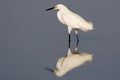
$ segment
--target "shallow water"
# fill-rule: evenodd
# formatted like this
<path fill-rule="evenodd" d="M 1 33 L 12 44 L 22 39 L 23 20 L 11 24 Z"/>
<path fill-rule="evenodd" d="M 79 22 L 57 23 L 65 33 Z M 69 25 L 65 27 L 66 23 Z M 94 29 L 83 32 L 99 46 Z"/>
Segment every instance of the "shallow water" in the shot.
<path fill-rule="evenodd" d="M 95 30 L 86 33 L 79 31 L 79 37 L 80 41 L 78 45 L 78 50 L 82 52 L 94 53 L 92 54 L 94 55 L 93 62 L 90 64 L 86 64 L 79 67 L 71 71 L 62 78 L 58 78 L 53 74 L 44 69 L 47 67 L 49 67 L 53 69 L 56 69 L 56 65 L 57 59 L 63 56 L 67 53 L 68 47 L 68 37 L 67 30 L 66 26 L 65 26 L 58 22 L 57 18 L 56 17 L 56 11 L 44 12 L 45 9 L 54 5 L 56 3 L 52 2 L 54 3 L 47 1 L 40 1 L 36 0 L 32 1 L 23 0 L 19 1 L 11 0 L 13 1 L 6 1 L 8 0 L 0 2 L 2 7 L 0 8 L 1 10 L 0 17 L 1 15 L 0 22 L 0 80 L 42 80 L 40 79 L 47 80 L 54 80 L 58 79 L 69 80 L 79 80 L 77 79 L 84 80 L 119 80 L 120 78 L 119 74 L 120 74 L 120 39 L 119 33 L 120 27 L 119 28 L 120 19 L 120 15 L 119 17 L 120 12 L 119 8 L 120 6 L 119 4 L 120 2 L 116 0 L 105 0 L 107 1 L 102 0 L 97 2 L 98 1 L 93 0 L 90 2 L 86 2 L 77 0 L 70 3 L 67 1 L 60 1 L 63 3 L 67 5 L 73 10 L 85 17 L 87 19 L 93 21 Z M 74 31 L 72 31 L 71 36 L 72 41 L 71 42 L 71 50 L 74 50 L 76 42 Z M 49 5 L 44 5 L 44 4 L 48 4 Z M 86 6 L 84 5 L 87 4 Z"/>

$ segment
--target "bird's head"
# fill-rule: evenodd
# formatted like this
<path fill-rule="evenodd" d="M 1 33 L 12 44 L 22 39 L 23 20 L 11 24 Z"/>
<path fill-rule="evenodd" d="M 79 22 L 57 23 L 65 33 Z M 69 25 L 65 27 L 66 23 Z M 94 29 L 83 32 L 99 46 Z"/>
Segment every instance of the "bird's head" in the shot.
<path fill-rule="evenodd" d="M 67 9 L 67 7 L 65 5 L 61 4 L 57 4 L 56 6 L 46 9 L 46 11 L 53 10 L 53 9 L 56 10 Z"/>
<path fill-rule="evenodd" d="M 65 73 L 62 72 L 61 74 L 61 71 L 57 70 L 49 69 L 51 68 L 47 68 L 45 69 L 51 72 L 57 76 L 60 77 L 62 77 Z"/>
<path fill-rule="evenodd" d="M 48 68 L 44 68 L 47 70 L 53 73 L 55 73 L 55 70 Z"/>
<path fill-rule="evenodd" d="M 45 69 L 55 74 L 56 76 L 56 74 L 58 71 L 59 70 L 55 70 L 48 68 Z"/>

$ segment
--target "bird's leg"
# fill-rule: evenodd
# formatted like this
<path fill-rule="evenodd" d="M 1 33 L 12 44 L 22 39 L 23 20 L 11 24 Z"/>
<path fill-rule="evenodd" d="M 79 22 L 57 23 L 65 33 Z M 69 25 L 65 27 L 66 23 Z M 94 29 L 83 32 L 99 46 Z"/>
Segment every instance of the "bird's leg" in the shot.
<path fill-rule="evenodd" d="M 77 41 L 77 45 L 79 41 L 78 33 L 78 29 L 75 30 Z"/>
<path fill-rule="evenodd" d="M 78 41 L 77 41 L 75 49 L 76 52 L 78 52 Z"/>
<path fill-rule="evenodd" d="M 78 47 L 79 40 L 78 42 L 77 40 L 76 47 Z"/>
<path fill-rule="evenodd" d="M 70 35 L 69 33 L 69 38 L 68 43 L 69 41 L 68 45 L 70 49 L 70 44 L 71 40 Z"/>
<path fill-rule="evenodd" d="M 76 34 L 77 40 L 76 47 L 78 47 L 79 39 L 78 38 L 78 34 Z"/>
<path fill-rule="evenodd" d="M 70 49 L 70 45 L 71 39 L 70 34 L 72 30 L 73 29 L 69 26 L 68 25 L 68 30 L 69 36 L 68 34 L 69 38 L 69 41 L 68 39 L 69 43 L 69 45 L 68 43 Z"/>

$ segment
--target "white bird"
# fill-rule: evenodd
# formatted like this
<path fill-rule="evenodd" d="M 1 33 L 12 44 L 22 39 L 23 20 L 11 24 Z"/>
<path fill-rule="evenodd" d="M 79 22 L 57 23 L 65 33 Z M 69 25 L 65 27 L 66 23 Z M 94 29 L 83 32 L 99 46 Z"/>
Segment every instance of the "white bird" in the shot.
<path fill-rule="evenodd" d="M 78 36 L 78 30 L 81 30 L 85 32 L 91 30 L 95 29 L 93 28 L 93 24 L 94 23 L 90 22 L 87 21 L 77 14 L 68 9 L 65 5 L 61 4 L 59 4 L 51 8 L 45 10 L 48 11 L 54 9 L 58 9 L 59 11 L 57 13 L 57 17 L 58 19 L 61 23 L 66 25 L 67 26 L 68 26 L 69 40 L 70 43 L 70 34 L 73 28 L 74 30 L 75 28 L 76 38 L 77 36 L 77 41 L 79 41 Z"/>
<path fill-rule="evenodd" d="M 54 73 L 56 76 L 61 77 L 63 76 L 68 72 L 74 69 L 75 68 L 76 68 L 86 63 L 87 62 L 91 62 L 93 58 L 93 55 L 89 53 L 84 53 L 86 52 L 79 53 L 77 48 L 76 47 L 75 52 L 71 52 L 70 48 L 69 47 L 67 55 L 63 57 L 59 58 L 56 65 L 57 69 L 55 70 L 49 69 L 51 68 L 45 68 L 48 70 Z"/>

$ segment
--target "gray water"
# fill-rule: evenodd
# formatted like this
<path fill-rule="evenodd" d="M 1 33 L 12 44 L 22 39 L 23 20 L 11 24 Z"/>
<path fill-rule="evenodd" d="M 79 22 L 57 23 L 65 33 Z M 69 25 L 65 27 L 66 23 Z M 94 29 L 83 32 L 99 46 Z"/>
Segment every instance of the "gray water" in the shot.
<path fill-rule="evenodd" d="M 83 0 L 43 0 L 45 1 L 37 0 L 1 0 L 0 3 L 0 80 L 60 80 L 115 80 L 119 80 L 120 78 L 120 42 L 120 9 L 119 0 L 89 0 L 91 1 Z M 68 47 L 68 38 L 67 27 L 63 25 L 57 20 L 56 15 L 56 11 L 45 12 L 45 8 L 51 7 L 59 3 L 63 3 L 73 11 L 79 14 L 87 20 L 93 22 L 95 30 L 86 33 L 79 31 L 79 37 L 80 41 L 78 46 L 79 50 L 79 51 L 91 53 L 94 55 L 92 63 L 83 65 L 71 71 L 63 77 L 61 78 L 56 77 L 55 75 L 45 70 L 46 67 L 49 67 L 53 69 L 56 69 L 56 65 L 57 59 L 63 56 L 67 53 Z M 74 31 L 72 31 L 71 36 L 72 40 L 71 45 L 71 49 L 74 50 L 76 42 Z"/>

